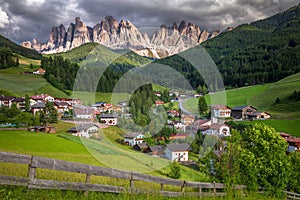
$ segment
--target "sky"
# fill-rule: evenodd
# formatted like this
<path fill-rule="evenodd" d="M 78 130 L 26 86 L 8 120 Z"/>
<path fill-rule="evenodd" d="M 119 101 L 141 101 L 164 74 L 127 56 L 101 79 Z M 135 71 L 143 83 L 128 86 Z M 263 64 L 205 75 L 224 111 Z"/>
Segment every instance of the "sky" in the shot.
<path fill-rule="evenodd" d="M 162 24 L 170 26 L 175 22 L 178 24 L 183 20 L 199 25 L 200 29 L 209 31 L 220 30 L 224 30 L 225 28 L 251 22 L 268 17 L 285 10 L 300 3 L 300 0 L 143 0 L 64 0 L 0 0 L 0 34 L 18 43 L 36 38 L 39 40 L 46 42 L 49 36 L 52 26 L 56 26 L 63 24 L 67 29 L 70 23 L 74 23 L 75 17 L 79 16 L 85 24 L 92 27 L 101 21 L 106 16 L 110 15 L 119 21 L 122 19 L 131 21 L 137 28 L 158 27 Z"/>

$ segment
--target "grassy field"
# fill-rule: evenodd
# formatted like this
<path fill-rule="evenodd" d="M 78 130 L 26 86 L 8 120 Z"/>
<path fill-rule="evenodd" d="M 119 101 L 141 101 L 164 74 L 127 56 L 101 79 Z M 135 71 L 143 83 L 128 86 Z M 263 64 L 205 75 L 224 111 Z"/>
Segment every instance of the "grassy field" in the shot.
<path fill-rule="evenodd" d="M 245 87 L 226 91 L 226 95 L 227 105 L 230 107 L 241 105 L 252 105 L 256 107 L 261 111 L 266 111 L 270 112 L 273 118 L 280 119 L 300 119 L 300 106 L 299 102 L 288 102 L 281 105 L 274 106 L 274 103 L 277 97 L 281 99 L 285 99 L 289 95 L 295 90 L 299 90 L 300 80 L 300 73 L 288 77 L 277 82 L 269 84 L 253 86 Z M 188 100 L 183 104 L 185 108 L 192 112 L 197 112 L 197 99 L 193 98 Z M 206 95 L 205 97 L 208 104 L 210 104 L 210 95 Z"/>
<path fill-rule="evenodd" d="M 93 102 L 98 102 L 102 101 L 116 105 L 118 105 L 118 104 L 120 101 L 128 99 L 129 101 L 129 96 L 131 95 L 124 93 L 108 93 L 94 92 L 96 93 L 91 92 L 87 92 L 73 91 L 71 95 L 73 97 L 81 99 L 85 104 L 89 105 L 95 103 Z"/>
<path fill-rule="evenodd" d="M 25 94 L 32 95 L 46 93 L 55 97 L 67 97 L 67 95 L 63 92 L 62 91 L 57 89 L 47 82 L 45 78 L 43 76 L 39 75 L 26 75 L 20 74 L 21 72 L 28 71 L 33 71 L 33 69 L 31 69 L 26 65 L 21 65 L 18 67 L 11 68 L 7 69 L 4 69 L 0 70 L 0 89 L 8 91 L 12 94 L 16 96 L 25 96 Z M 38 61 L 34 60 L 32 60 L 33 63 L 38 63 Z M 26 60 L 23 60 L 23 62 L 31 62 L 27 60 Z"/>
<path fill-rule="evenodd" d="M 265 120 L 259 121 L 261 120 L 255 121 L 248 121 L 243 123 L 252 123 L 250 124 L 257 123 L 264 123 L 271 126 L 271 127 L 275 128 L 276 131 L 280 132 L 284 132 L 290 134 L 294 135 L 292 136 L 300 137 L 300 133 L 299 128 L 300 120 L 284 120 L 276 119 L 273 119 L 269 120 Z"/>

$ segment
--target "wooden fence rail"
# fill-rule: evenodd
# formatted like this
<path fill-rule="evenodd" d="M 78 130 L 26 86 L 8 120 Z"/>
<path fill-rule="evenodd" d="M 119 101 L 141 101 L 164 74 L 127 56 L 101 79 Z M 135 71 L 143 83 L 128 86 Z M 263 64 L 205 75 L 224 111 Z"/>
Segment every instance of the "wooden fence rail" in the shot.
<path fill-rule="evenodd" d="M 92 191 L 119 193 L 126 192 L 142 193 L 146 192 L 134 187 L 134 182 L 141 181 L 161 184 L 160 191 L 155 191 L 165 196 L 175 197 L 187 195 L 188 196 L 225 196 L 224 188 L 225 190 L 227 185 L 220 183 L 214 183 L 194 182 L 160 177 L 144 174 L 96 166 L 58 160 L 41 157 L 5 152 L 0 152 L 0 162 L 5 162 L 28 165 L 28 178 L 0 175 L 0 184 L 5 185 L 27 186 L 30 189 L 54 189 L 69 190 Z M 86 178 L 85 182 L 69 182 L 53 180 L 36 179 L 36 168 L 42 168 L 46 169 L 64 171 L 85 174 Z M 117 186 L 96 184 L 90 183 L 91 176 L 98 176 L 115 178 L 128 180 L 130 187 L 123 187 Z M 177 186 L 180 187 L 180 192 L 169 191 L 165 191 L 165 185 Z M 288 197 L 294 197 L 289 199 L 300 200 L 300 195 L 285 191 Z M 185 188 L 197 188 L 199 192 L 185 192 Z M 234 188 L 243 190 L 247 187 L 243 185 L 235 185 Z M 214 192 L 203 192 L 203 189 L 209 189 Z"/>

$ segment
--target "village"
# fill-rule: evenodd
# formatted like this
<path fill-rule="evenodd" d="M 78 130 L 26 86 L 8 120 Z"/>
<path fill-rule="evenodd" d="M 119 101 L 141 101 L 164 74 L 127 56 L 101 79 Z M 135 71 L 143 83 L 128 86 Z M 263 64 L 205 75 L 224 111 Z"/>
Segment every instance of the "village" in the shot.
<path fill-rule="evenodd" d="M 260 112 L 254 107 L 250 105 L 242 106 L 238 106 L 231 108 L 225 105 L 214 105 L 210 107 L 211 117 L 207 119 L 201 119 L 194 115 L 189 115 L 185 114 L 178 109 L 171 109 L 166 111 L 168 119 L 165 124 L 166 129 L 169 131 L 167 135 L 153 135 L 142 132 L 128 132 L 123 135 L 122 145 L 126 145 L 131 147 L 135 150 L 152 156 L 165 158 L 169 160 L 181 162 L 190 162 L 189 153 L 191 150 L 191 143 L 195 138 L 198 131 L 204 136 L 208 135 L 218 138 L 223 145 L 214 147 L 215 151 L 219 152 L 226 149 L 226 138 L 231 136 L 231 127 L 225 122 L 232 121 L 266 120 L 271 118 L 270 114 L 266 112 Z M 67 130 L 67 134 L 79 137 L 88 138 L 94 138 L 99 132 L 99 128 L 106 128 L 112 126 L 118 126 L 120 120 L 128 120 L 132 118 L 131 114 L 128 110 L 128 102 L 122 100 L 116 106 L 106 102 L 97 102 L 86 107 L 81 100 L 76 98 L 56 98 L 46 94 L 32 95 L 27 101 L 25 97 L 20 98 L 9 96 L 0 96 L 0 107 L 4 106 L 9 107 L 15 106 L 24 113 L 29 105 L 31 115 L 36 115 L 45 110 L 47 102 L 51 102 L 56 111 L 58 119 L 74 123 L 74 127 Z M 285 139 L 289 145 L 287 152 L 300 151 L 300 139 L 292 136 L 286 133 L 280 132 L 281 137 Z M 54 127 L 47 124 L 37 126 L 29 126 L 28 130 L 34 132 L 40 132 L 55 133 L 56 131 Z M 160 93 L 154 92 L 157 99 L 155 103 L 156 108 L 165 104 L 160 98 Z M 14 124 L 0 124 L 1 128 L 14 127 Z M 178 102 L 179 96 L 171 100 L 171 102 Z M 193 98 L 200 98 L 196 94 Z"/>

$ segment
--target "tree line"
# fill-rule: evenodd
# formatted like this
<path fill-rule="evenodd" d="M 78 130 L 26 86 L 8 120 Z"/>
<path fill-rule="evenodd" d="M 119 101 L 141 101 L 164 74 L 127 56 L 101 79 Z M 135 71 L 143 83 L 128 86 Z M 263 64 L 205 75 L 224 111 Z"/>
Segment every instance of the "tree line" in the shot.
<path fill-rule="evenodd" d="M 12 51 L 9 47 L 0 47 L 0 69 L 5 69 L 11 67 L 15 67 L 19 65 L 19 60 L 18 56 L 14 55 Z"/>

